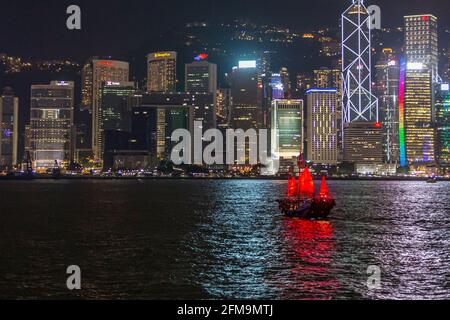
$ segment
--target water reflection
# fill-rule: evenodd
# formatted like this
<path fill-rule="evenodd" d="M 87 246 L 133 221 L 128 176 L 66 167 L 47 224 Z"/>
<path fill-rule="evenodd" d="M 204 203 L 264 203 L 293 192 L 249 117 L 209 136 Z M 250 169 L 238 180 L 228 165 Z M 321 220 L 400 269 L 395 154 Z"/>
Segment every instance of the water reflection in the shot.
<path fill-rule="evenodd" d="M 333 259 L 336 249 L 336 243 L 334 237 L 334 229 L 331 221 L 308 221 L 296 219 L 285 219 L 283 223 L 283 231 L 285 246 L 285 263 L 290 266 L 290 282 L 279 281 L 285 284 L 283 288 L 285 292 L 283 298 L 292 298 L 292 292 L 297 292 L 295 298 L 306 299 L 332 299 L 338 288 L 339 284 L 333 272 Z"/>

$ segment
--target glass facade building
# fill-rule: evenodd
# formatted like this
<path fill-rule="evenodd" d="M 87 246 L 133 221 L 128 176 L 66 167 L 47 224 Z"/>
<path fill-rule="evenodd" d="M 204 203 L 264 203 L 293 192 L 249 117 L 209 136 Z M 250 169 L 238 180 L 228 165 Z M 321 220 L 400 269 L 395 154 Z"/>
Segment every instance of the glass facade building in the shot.
<path fill-rule="evenodd" d="M 55 161 L 60 165 L 67 166 L 73 157 L 72 142 L 73 113 L 74 109 L 74 83 L 53 81 L 48 85 L 32 85 L 31 90 L 30 131 L 30 149 L 34 168 L 38 171 L 46 170 L 55 166 Z"/>

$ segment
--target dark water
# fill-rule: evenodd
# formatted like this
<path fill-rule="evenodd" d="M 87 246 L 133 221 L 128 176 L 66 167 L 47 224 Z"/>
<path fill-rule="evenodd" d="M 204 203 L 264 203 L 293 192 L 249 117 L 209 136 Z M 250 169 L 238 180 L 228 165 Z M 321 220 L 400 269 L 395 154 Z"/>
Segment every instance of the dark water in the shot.
<path fill-rule="evenodd" d="M 0 182 L 0 298 L 164 299 L 169 298 L 192 299 L 250 298 L 263 299 L 371 299 L 392 298 L 399 299 L 450 298 L 450 183 L 427 184 L 423 182 L 376 182 L 332 181 L 329 186 L 338 199 L 338 206 L 329 222 L 309 222 L 284 218 L 278 211 L 275 199 L 284 193 L 284 182 L 260 181 L 36 181 L 32 182 Z M 71 292 L 66 289 L 66 267 L 78 264 L 82 270 L 82 291 Z M 367 269 L 371 264 L 381 268 L 381 290 L 370 291 L 367 286 Z"/>

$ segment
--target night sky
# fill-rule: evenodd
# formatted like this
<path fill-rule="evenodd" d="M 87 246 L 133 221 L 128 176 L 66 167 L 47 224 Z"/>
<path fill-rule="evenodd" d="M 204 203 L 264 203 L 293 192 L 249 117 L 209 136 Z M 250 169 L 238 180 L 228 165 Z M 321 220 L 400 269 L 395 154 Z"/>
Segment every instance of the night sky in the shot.
<path fill-rule="evenodd" d="M 178 0 L 166 1 L 144 0 L 55 0 L 26 1 L 22 0 L 0 0 L 0 37 L 1 41 L 0 52 L 31 58 L 61 58 L 65 57 L 83 59 L 92 55 L 124 55 L 157 40 L 158 36 L 176 29 L 190 21 L 230 21 L 236 18 L 248 19 L 257 23 L 269 23 L 280 26 L 292 27 L 301 30 L 312 29 L 316 26 L 336 26 L 341 12 L 349 5 L 350 0 L 315 0 L 311 1 L 295 0 L 268 1 L 264 0 L 229 0 L 223 1 L 201 0 Z M 365 4 L 378 4 L 382 9 L 383 26 L 402 26 L 402 16 L 407 14 L 432 13 L 438 16 L 441 26 L 449 27 L 450 0 L 379 0 L 369 1 Z M 66 7 L 72 4 L 78 4 L 82 10 L 82 31 L 70 31 L 66 29 Z"/>

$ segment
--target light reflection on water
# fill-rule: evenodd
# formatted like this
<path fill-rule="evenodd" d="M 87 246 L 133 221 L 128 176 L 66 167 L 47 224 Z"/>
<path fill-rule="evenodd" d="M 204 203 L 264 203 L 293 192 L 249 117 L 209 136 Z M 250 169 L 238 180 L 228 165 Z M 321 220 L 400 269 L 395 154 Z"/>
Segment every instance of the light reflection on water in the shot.
<path fill-rule="evenodd" d="M 449 272 L 450 262 L 450 220 L 449 183 L 431 184 L 412 182 L 329 181 L 330 188 L 337 198 L 338 205 L 329 221 L 319 222 L 288 219 L 280 214 L 275 200 L 284 194 L 285 183 L 269 181 L 70 181 L 0 182 L 2 201 L 0 216 L 0 275 L 0 298 L 141 298 L 146 299 L 185 298 L 325 299 L 408 298 L 450 298 Z M 65 288 L 65 267 L 76 263 L 83 269 L 83 291 L 70 294 Z M 382 289 L 374 292 L 367 289 L 367 269 L 370 264 L 382 268 Z"/>

